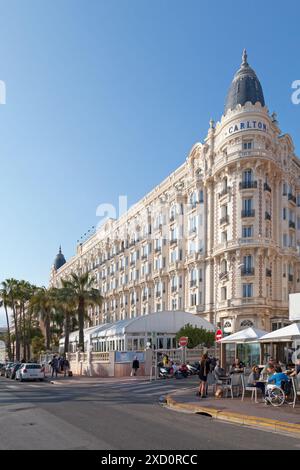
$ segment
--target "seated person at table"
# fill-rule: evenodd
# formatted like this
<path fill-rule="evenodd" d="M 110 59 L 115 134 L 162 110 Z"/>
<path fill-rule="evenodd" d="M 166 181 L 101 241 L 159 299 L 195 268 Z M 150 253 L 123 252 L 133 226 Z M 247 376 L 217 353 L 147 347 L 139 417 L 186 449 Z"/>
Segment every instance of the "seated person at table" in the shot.
<path fill-rule="evenodd" d="M 296 362 L 294 369 L 291 369 L 289 372 L 289 377 L 296 377 L 300 372 L 300 361 L 299 358 Z"/>
<path fill-rule="evenodd" d="M 262 376 L 270 375 L 270 368 L 272 368 L 272 373 L 274 373 L 274 370 L 276 363 L 275 359 L 272 357 L 270 357 L 269 360 L 261 372 Z"/>
<path fill-rule="evenodd" d="M 244 368 L 245 366 L 243 362 L 238 359 L 240 358 L 236 358 L 230 370 L 230 374 L 239 373 L 240 373 L 244 372 Z"/>
<path fill-rule="evenodd" d="M 259 380 L 260 378 L 260 374 L 258 366 L 254 366 L 253 368 L 252 366 L 252 371 L 249 376 L 248 381 L 248 386 L 252 386 L 257 388 L 261 390 L 264 396 L 265 392 L 265 384 Z"/>
<path fill-rule="evenodd" d="M 286 383 L 290 381 L 289 380 L 288 376 L 284 373 L 282 371 L 281 367 L 275 367 L 275 371 L 268 379 L 268 384 L 274 384 L 279 387 L 281 388 L 282 387 L 282 383 Z"/>
<path fill-rule="evenodd" d="M 216 379 L 216 380 L 220 380 L 220 381 L 224 380 L 228 380 L 229 376 L 227 375 L 226 375 L 225 371 L 220 365 L 220 361 L 217 361 L 213 372 Z"/>

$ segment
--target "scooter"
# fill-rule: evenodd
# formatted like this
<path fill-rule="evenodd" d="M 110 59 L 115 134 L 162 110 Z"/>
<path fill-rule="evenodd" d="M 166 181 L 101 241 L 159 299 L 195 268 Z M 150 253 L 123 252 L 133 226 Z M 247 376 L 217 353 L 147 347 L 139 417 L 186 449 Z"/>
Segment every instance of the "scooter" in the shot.
<path fill-rule="evenodd" d="M 198 368 L 195 364 L 191 365 L 192 364 L 188 364 L 186 365 L 188 372 L 188 374 L 191 375 L 196 375 L 198 372 Z"/>

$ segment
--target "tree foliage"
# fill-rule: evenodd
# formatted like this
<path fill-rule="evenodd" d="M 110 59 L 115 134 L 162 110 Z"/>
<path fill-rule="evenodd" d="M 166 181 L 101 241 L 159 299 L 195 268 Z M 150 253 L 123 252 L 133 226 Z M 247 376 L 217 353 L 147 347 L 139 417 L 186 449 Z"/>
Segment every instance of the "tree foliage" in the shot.
<path fill-rule="evenodd" d="M 215 334 L 202 328 L 195 327 L 190 324 L 187 324 L 179 330 L 176 336 L 176 341 L 178 342 L 180 337 L 185 336 L 183 337 L 188 337 L 188 343 L 187 347 L 191 349 L 199 346 L 203 346 L 208 348 L 214 345 L 215 339 Z"/>

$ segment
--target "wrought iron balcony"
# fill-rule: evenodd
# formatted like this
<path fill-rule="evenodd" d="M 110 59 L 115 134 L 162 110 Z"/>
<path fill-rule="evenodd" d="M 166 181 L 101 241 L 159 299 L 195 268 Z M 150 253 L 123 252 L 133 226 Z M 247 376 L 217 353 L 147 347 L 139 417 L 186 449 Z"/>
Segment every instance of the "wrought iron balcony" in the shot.
<path fill-rule="evenodd" d="M 229 216 L 227 215 L 225 216 L 223 216 L 220 220 L 220 225 L 227 224 L 229 223 Z"/>
<path fill-rule="evenodd" d="M 296 204 L 296 196 L 295 196 L 291 193 L 289 193 L 288 196 L 288 201 L 292 202 L 292 203 Z"/>
<path fill-rule="evenodd" d="M 219 198 L 220 198 L 228 194 L 229 192 L 229 188 L 227 187 L 225 188 L 221 189 L 223 190 L 219 193 Z"/>
<path fill-rule="evenodd" d="M 264 183 L 264 190 L 270 192 L 271 192 L 271 187 L 267 184 L 269 183 Z"/>
<path fill-rule="evenodd" d="M 289 223 L 289 228 L 295 229 L 296 227 L 296 226 L 295 222 L 294 222 L 290 220 Z"/>
<path fill-rule="evenodd" d="M 265 220 L 267 220 L 271 221 L 271 214 L 270 213 L 266 211 L 265 214 Z"/>
<path fill-rule="evenodd" d="M 267 268 L 266 271 L 266 277 L 272 277 L 272 270 Z"/>
<path fill-rule="evenodd" d="M 255 215 L 255 210 L 253 209 L 249 210 L 242 210 L 241 214 L 242 218 L 254 217 Z"/>
<path fill-rule="evenodd" d="M 256 180 L 254 181 L 243 181 L 239 183 L 239 188 L 240 190 L 245 189 L 256 189 L 257 187 L 257 182 Z"/>
<path fill-rule="evenodd" d="M 242 268 L 241 271 L 241 275 L 244 276 L 253 276 L 255 272 L 255 269 L 253 268 Z"/>
<path fill-rule="evenodd" d="M 197 281 L 195 280 L 191 280 L 190 283 L 190 287 L 195 287 L 197 285 Z"/>

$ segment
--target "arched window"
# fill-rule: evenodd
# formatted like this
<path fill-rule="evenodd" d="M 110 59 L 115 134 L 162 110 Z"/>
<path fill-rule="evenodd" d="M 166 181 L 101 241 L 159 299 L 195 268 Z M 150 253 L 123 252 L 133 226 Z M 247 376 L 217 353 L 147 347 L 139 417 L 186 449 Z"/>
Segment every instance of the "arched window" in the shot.
<path fill-rule="evenodd" d="M 246 328 L 253 327 L 254 325 L 254 323 L 250 320 L 243 320 L 240 325 L 242 327 Z"/>

